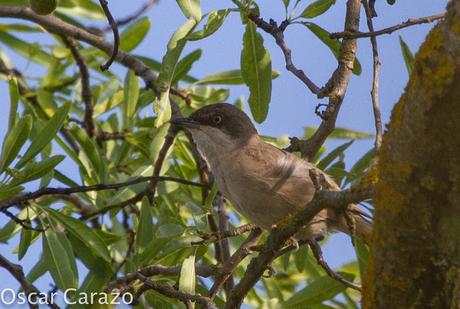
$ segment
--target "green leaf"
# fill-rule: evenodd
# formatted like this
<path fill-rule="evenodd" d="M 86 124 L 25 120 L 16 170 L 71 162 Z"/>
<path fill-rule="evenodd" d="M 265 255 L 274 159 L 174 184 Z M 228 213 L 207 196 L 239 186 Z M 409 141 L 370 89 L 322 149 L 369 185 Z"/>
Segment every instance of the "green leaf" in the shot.
<path fill-rule="evenodd" d="M 328 137 L 328 138 L 333 139 L 366 139 L 371 138 L 375 135 L 369 133 L 357 131 L 352 130 L 340 127 L 336 127 L 333 131 Z M 305 138 L 309 138 L 316 132 L 317 128 L 311 127 L 305 127 L 304 130 L 304 136 Z"/>
<path fill-rule="evenodd" d="M 242 75 L 240 70 L 228 70 L 230 71 L 225 71 L 209 75 L 196 82 L 195 85 L 218 84 L 239 85 L 245 83 Z M 276 79 L 280 75 L 280 71 L 272 71 L 272 79 Z"/>
<path fill-rule="evenodd" d="M 33 283 L 47 272 L 47 262 L 46 262 L 44 254 L 41 254 L 40 258 L 37 262 L 32 268 L 27 275 L 26 278 L 28 282 Z"/>
<path fill-rule="evenodd" d="M 184 58 L 179 61 L 177 65 L 172 79 L 171 84 L 175 84 L 185 76 L 191 69 L 193 64 L 198 60 L 199 60 L 202 54 L 202 49 L 197 49 L 185 56 L 184 57 Z"/>
<path fill-rule="evenodd" d="M 71 265 L 76 263 L 72 253 L 66 250 L 66 246 L 61 243 L 57 235 L 57 233 L 51 230 L 47 230 L 43 235 L 43 251 L 47 267 L 55 283 L 62 291 L 71 288 L 76 288 L 78 285 L 78 278 L 76 278 L 73 269 L 77 265 L 73 266 Z"/>
<path fill-rule="evenodd" d="M 360 272 L 361 280 L 362 282 L 364 280 L 365 272 L 368 262 L 369 250 L 368 248 L 362 240 L 358 238 L 355 238 L 356 242 L 354 247 L 358 262 Z"/>
<path fill-rule="evenodd" d="M 305 18 L 313 18 L 322 14 L 328 10 L 333 4 L 335 4 L 336 0 L 316 0 L 305 8 L 305 10 L 299 15 Z"/>
<path fill-rule="evenodd" d="M 341 42 L 337 39 L 330 39 L 330 33 L 316 24 L 309 22 L 302 23 L 314 34 L 330 49 L 334 56 L 338 59 L 340 52 Z M 356 75 L 360 75 L 362 71 L 361 65 L 358 59 L 356 57 L 354 61 L 353 73 Z"/>
<path fill-rule="evenodd" d="M 165 56 L 163 57 L 161 69 L 157 82 L 165 89 L 162 93 L 159 100 L 154 101 L 154 110 L 157 115 L 155 126 L 158 127 L 169 120 L 171 116 L 171 110 L 169 96 L 169 92 L 176 67 L 181 53 L 186 43 L 186 36 L 196 27 L 196 21 L 192 19 L 189 20 L 176 31 L 171 38 L 168 44 Z"/>
<path fill-rule="evenodd" d="M 0 173 L 4 171 L 16 157 L 29 135 L 30 131 L 32 127 L 32 118 L 30 115 L 26 115 L 18 121 L 14 127 L 8 132 L 3 142 L 2 148 L 2 152 L 0 158 Z"/>
<path fill-rule="evenodd" d="M 254 120 L 260 123 L 264 121 L 268 113 L 270 99 L 271 97 L 272 81 L 271 77 L 272 71 L 270 55 L 268 49 L 264 48 L 262 36 L 257 33 L 255 24 L 251 21 L 247 23 L 245 32 L 243 38 L 243 48 L 241 54 L 241 72 L 244 80 L 250 91 L 250 95 L 248 100 Z"/>
<path fill-rule="evenodd" d="M 194 32 L 187 36 L 187 40 L 191 41 L 200 40 L 205 38 L 211 35 L 217 31 L 222 25 L 224 22 L 226 17 L 229 13 L 229 9 L 224 9 L 226 10 L 222 10 L 212 11 L 208 16 L 207 21 L 205 25 L 202 30 L 201 30 Z"/>
<path fill-rule="evenodd" d="M 138 255 L 142 253 L 146 247 L 150 242 L 152 238 L 152 234 L 154 230 L 154 226 L 152 220 L 152 214 L 150 208 L 151 207 L 147 197 L 144 197 L 142 201 L 140 214 L 138 226 L 136 236 L 136 247 Z"/>
<path fill-rule="evenodd" d="M 55 168 L 61 161 L 65 159 L 65 156 L 61 155 L 57 155 L 45 159 L 42 161 L 37 163 L 33 161 L 27 163 L 24 169 L 19 172 L 14 174 L 14 178 L 9 185 L 12 186 L 16 186 L 23 183 L 29 182 L 33 180 L 37 179 L 47 174 Z"/>
<path fill-rule="evenodd" d="M 82 167 L 86 170 L 87 174 L 99 182 L 105 182 L 107 175 L 106 171 L 106 167 L 102 158 L 99 147 L 97 145 L 95 140 L 90 138 L 84 129 L 77 127 L 71 129 L 72 134 L 81 146 L 81 150 L 79 154 L 79 163 L 81 162 Z"/>
<path fill-rule="evenodd" d="M 399 39 L 401 50 L 408 73 L 410 77 L 410 75 L 413 69 L 414 63 L 414 57 L 412 52 L 409 47 L 406 43 L 402 38 L 402 36 L 399 36 Z"/>
<path fill-rule="evenodd" d="M 355 141 L 353 140 L 350 141 L 345 143 L 339 146 L 333 150 L 320 161 L 317 165 L 318 169 L 324 170 L 338 157 L 343 154 L 346 149 Z"/>
<path fill-rule="evenodd" d="M 33 232 L 32 230 L 23 228 L 21 231 L 19 247 L 18 252 L 18 260 L 21 260 L 24 256 L 29 248 L 33 238 Z"/>
<path fill-rule="evenodd" d="M 129 52 L 136 48 L 143 40 L 147 34 L 150 28 L 150 21 L 148 17 L 144 17 L 139 20 L 133 24 L 132 24 L 127 28 L 120 34 L 120 49 Z"/>
<path fill-rule="evenodd" d="M 371 161 L 374 158 L 375 154 L 375 150 L 376 149 L 372 148 L 357 161 L 353 166 L 350 171 L 350 175 L 346 178 L 346 183 L 349 183 L 358 179 L 360 179 L 366 169 L 368 168 Z"/>
<path fill-rule="evenodd" d="M 149 151 L 150 156 L 152 164 L 154 164 L 157 160 L 157 158 L 162 147 L 164 143 L 166 135 L 168 134 L 169 128 L 170 127 L 169 123 L 165 123 L 154 132 L 154 136 L 152 137 L 150 146 Z"/>
<path fill-rule="evenodd" d="M 48 207 L 40 207 L 48 213 L 50 217 L 59 222 L 73 235 L 81 241 L 96 255 L 102 258 L 107 262 L 111 262 L 110 254 L 105 243 L 99 235 L 95 231 L 91 229 L 81 221 L 69 216 L 67 216 L 55 210 Z"/>
<path fill-rule="evenodd" d="M 176 0 L 184 15 L 189 19 L 189 18 L 193 18 L 194 20 L 199 21 L 201 20 L 201 15 L 200 0 Z"/>
<path fill-rule="evenodd" d="M 159 227 L 156 236 L 160 238 L 172 237 L 176 237 L 182 235 L 184 232 L 184 227 L 180 225 L 174 224 L 164 224 Z"/>
<path fill-rule="evenodd" d="M 330 300 L 339 293 L 345 291 L 347 287 L 341 283 L 335 280 L 328 276 L 323 276 L 311 282 L 303 289 L 294 294 L 294 295 L 282 303 L 282 308 L 305 308 L 311 305 L 319 304 L 326 300 Z M 353 275 L 346 273 L 340 273 L 344 278 L 350 281 L 353 281 L 354 277 Z"/>
<path fill-rule="evenodd" d="M 291 0 L 283 0 L 283 3 L 286 9 L 288 8 L 290 1 Z"/>
<path fill-rule="evenodd" d="M 17 163 L 16 168 L 20 169 L 22 167 L 47 145 L 49 144 L 63 124 L 69 111 L 71 106 L 70 101 L 56 110 L 55 114 L 45 124 L 42 129 L 42 132 L 46 132 L 46 134 L 39 134 L 31 140 L 31 144 L 26 152 L 19 162 Z"/>
<path fill-rule="evenodd" d="M 34 45 L 33 43 L 24 41 L 4 31 L 0 31 L 0 41 L 22 56 L 34 62 L 42 65 L 48 67 L 55 62 L 55 58 L 46 52 L 42 50 L 40 45 L 36 43 Z"/>
<path fill-rule="evenodd" d="M 124 85 L 124 90 L 123 113 L 123 120 L 124 128 L 130 128 L 132 123 L 132 119 L 135 113 L 139 97 L 139 77 L 135 75 L 135 74 L 132 70 L 128 70 L 125 78 Z"/>
<path fill-rule="evenodd" d="M 16 78 L 11 78 L 9 81 L 10 106 L 10 110 L 8 124 L 8 128 L 9 132 L 12 129 L 16 122 L 18 104 L 19 100 L 19 92 L 17 80 Z"/>
<path fill-rule="evenodd" d="M 191 255 L 185 259 L 182 264 L 179 280 L 179 290 L 183 292 L 191 294 L 195 294 L 196 277 L 195 268 L 195 255 Z"/>

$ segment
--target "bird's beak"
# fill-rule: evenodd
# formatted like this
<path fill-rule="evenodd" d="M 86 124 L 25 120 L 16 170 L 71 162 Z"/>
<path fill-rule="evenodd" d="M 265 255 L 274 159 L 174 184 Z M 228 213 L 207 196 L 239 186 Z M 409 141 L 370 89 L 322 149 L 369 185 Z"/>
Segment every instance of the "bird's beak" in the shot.
<path fill-rule="evenodd" d="M 182 117 L 184 118 L 179 118 L 171 119 L 171 121 L 170 121 L 172 124 L 177 126 L 181 128 L 190 128 L 197 127 L 199 126 L 199 122 L 196 121 L 189 117 Z"/>

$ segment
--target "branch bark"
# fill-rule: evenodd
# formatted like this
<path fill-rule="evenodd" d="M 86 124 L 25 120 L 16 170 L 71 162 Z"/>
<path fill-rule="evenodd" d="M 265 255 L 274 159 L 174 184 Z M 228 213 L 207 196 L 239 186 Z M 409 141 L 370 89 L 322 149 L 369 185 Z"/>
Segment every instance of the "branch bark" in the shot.
<path fill-rule="evenodd" d="M 445 21 L 434 28 L 418 52 L 411 78 L 403 95 L 393 109 L 388 131 L 384 136 L 378 166 L 380 177 L 376 188 L 373 243 L 364 288 L 363 308 L 460 308 L 460 231 L 459 227 L 460 213 L 460 140 L 457 135 L 460 130 L 460 86 L 460 1 L 451 1 Z"/>

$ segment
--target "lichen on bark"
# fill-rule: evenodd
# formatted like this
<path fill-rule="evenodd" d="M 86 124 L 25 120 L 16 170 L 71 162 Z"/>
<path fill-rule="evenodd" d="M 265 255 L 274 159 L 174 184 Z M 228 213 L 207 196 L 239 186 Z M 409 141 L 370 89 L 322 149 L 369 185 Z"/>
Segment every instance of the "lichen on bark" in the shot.
<path fill-rule="evenodd" d="M 363 308 L 459 308 L 460 254 L 460 0 L 449 3 L 447 18 L 431 31 L 417 55 L 413 72 L 404 93 L 394 108 L 379 156 L 379 178 L 375 199 L 375 225 L 373 241 L 364 289 Z"/>

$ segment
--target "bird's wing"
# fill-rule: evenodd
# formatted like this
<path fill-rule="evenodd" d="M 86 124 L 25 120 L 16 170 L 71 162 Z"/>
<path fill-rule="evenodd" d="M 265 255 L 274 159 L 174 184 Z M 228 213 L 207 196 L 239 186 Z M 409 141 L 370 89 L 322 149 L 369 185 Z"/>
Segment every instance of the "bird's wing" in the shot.
<path fill-rule="evenodd" d="M 260 179 L 266 182 L 266 185 L 274 195 L 277 195 L 290 204 L 297 207 L 304 207 L 314 196 L 316 189 L 313 181 L 311 178 L 311 174 L 320 176 L 319 183 L 324 186 L 326 190 L 340 191 L 340 188 L 331 177 L 310 163 L 272 145 L 267 143 L 267 147 L 260 148 L 252 147 L 248 148 L 246 153 L 252 156 L 258 164 L 252 166 L 264 172 L 264 176 Z M 347 209 L 360 216 L 369 217 L 369 215 L 354 204 L 350 204 Z"/>
<path fill-rule="evenodd" d="M 302 207 L 312 199 L 315 192 L 315 187 L 309 175 L 309 170 L 315 166 L 303 160 L 298 158 L 294 155 L 286 152 L 267 143 L 265 147 L 248 147 L 245 149 L 246 155 L 252 157 L 250 169 L 254 169 L 258 174 L 262 173 L 263 177 L 260 177 L 259 181 L 264 182 L 264 186 L 275 195 L 280 197 L 289 204 L 298 207 Z"/>

